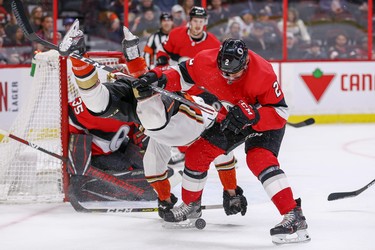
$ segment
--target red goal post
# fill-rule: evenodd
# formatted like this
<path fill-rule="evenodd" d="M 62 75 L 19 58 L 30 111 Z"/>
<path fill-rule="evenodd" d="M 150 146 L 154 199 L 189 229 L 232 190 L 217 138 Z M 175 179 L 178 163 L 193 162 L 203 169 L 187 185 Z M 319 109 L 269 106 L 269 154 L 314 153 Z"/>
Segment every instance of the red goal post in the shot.
<path fill-rule="evenodd" d="M 59 55 L 57 51 L 51 50 L 46 52 L 38 53 L 35 57 L 35 70 L 26 104 L 21 107 L 17 116 L 8 130 L 13 134 L 57 154 L 68 157 L 68 140 L 69 136 L 68 125 L 68 101 L 74 100 L 78 95 L 77 87 L 72 73 L 70 60 Z M 0 143 L 0 203 L 41 202 L 59 202 L 67 200 L 68 177 L 65 164 L 60 160 L 8 138 L 4 138 Z M 121 52 L 102 52 L 88 52 L 89 57 L 101 63 L 112 67 L 125 62 L 125 58 Z M 99 69 L 99 79 L 104 82 L 107 78 L 107 73 Z"/>

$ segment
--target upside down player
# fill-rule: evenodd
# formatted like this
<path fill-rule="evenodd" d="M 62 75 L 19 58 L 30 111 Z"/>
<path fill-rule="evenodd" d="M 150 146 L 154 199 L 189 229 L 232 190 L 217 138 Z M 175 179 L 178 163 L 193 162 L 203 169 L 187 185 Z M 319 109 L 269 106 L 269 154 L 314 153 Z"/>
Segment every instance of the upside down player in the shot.
<path fill-rule="evenodd" d="M 131 88 L 131 82 L 121 77 L 113 83 L 104 85 L 97 81 L 92 81 L 86 76 L 84 83 L 78 82 L 82 98 L 92 114 L 104 117 L 112 117 L 116 119 L 124 119 L 124 116 L 131 120 L 141 121 L 146 133 L 150 137 L 143 162 L 147 180 L 158 194 L 158 200 L 159 216 L 164 217 L 165 212 L 169 211 L 178 200 L 170 191 L 170 184 L 167 178 L 167 163 L 170 157 L 171 146 L 187 145 L 195 140 L 205 128 L 209 126 L 214 117 L 178 102 L 166 96 L 155 93 L 148 86 L 144 87 L 142 85 L 135 89 Z M 246 214 L 247 204 L 246 199 L 242 194 L 242 189 L 238 187 L 236 181 L 233 155 L 219 155 L 215 160 L 220 179 L 228 195 L 224 200 L 225 210 L 228 215 L 239 213 Z M 138 38 L 131 34 L 128 29 L 124 28 L 123 52 L 126 57 L 129 70 L 135 76 L 143 75 L 147 69 L 144 59 L 139 57 Z M 77 20 L 59 47 L 61 53 L 69 54 L 73 51 L 84 48 L 82 32 L 78 30 L 78 22 Z M 91 67 L 85 63 L 72 59 L 73 67 Z M 198 102 L 204 102 L 199 98 L 184 96 Z M 157 80 L 161 85 L 165 84 L 164 79 Z M 135 114 L 134 109 L 138 109 Z"/>
<path fill-rule="evenodd" d="M 271 65 L 267 61 L 248 49 L 242 40 L 226 39 L 220 49 L 214 49 L 203 51 L 192 59 L 181 63 L 176 67 L 163 72 L 155 68 L 143 77 L 142 84 L 155 84 L 155 81 L 146 81 L 156 76 L 167 78 L 166 90 L 172 91 L 187 90 L 195 85 L 201 86 L 217 96 L 219 100 L 227 103 L 227 108 L 221 110 L 224 118 L 216 121 L 214 125 L 206 129 L 198 139 L 187 150 L 182 186 L 182 204 L 166 213 L 164 219 L 169 222 L 177 222 L 201 216 L 201 197 L 206 179 L 204 178 L 211 162 L 216 156 L 232 150 L 239 145 L 245 142 L 246 161 L 249 168 L 262 184 L 265 190 L 280 213 L 285 216 L 282 221 L 270 230 L 273 242 L 278 244 L 294 242 L 310 241 L 307 231 L 307 224 L 302 212 L 300 199 L 294 200 L 292 191 L 284 171 L 280 169 L 280 165 L 277 158 L 284 134 L 288 111 L 284 96 Z"/>

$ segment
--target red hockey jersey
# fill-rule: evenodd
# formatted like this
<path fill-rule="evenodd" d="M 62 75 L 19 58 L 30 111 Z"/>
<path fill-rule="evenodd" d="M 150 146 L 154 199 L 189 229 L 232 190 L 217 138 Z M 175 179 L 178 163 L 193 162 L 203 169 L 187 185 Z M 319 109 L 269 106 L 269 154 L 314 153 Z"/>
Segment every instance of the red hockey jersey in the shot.
<path fill-rule="evenodd" d="M 188 34 L 188 27 L 179 27 L 172 30 L 169 35 L 167 39 L 163 44 L 164 50 L 170 55 L 173 60 L 177 61 L 181 57 L 185 57 L 192 58 L 198 53 L 203 50 L 215 48 L 220 48 L 220 41 L 212 34 L 208 32 L 204 32 L 204 38 L 197 42 L 191 39 L 191 38 Z"/>
<path fill-rule="evenodd" d="M 93 135 L 92 151 L 92 155 L 98 155 L 109 154 L 117 150 L 125 139 L 133 135 L 136 124 L 132 122 L 126 122 L 111 118 L 104 118 L 92 115 L 86 107 L 81 98 L 82 97 L 77 97 L 74 101 L 69 103 L 69 129 L 70 133 L 89 133 Z"/>
<path fill-rule="evenodd" d="M 255 130 L 260 131 L 272 130 L 282 128 L 286 123 L 288 117 L 287 106 L 285 103 L 284 96 L 276 77 L 271 64 L 255 53 L 249 50 L 248 54 L 250 61 L 247 68 L 241 78 L 236 81 L 230 82 L 222 76 L 216 61 L 219 49 L 213 49 L 199 52 L 194 58 L 187 61 L 179 66 L 182 77 L 176 70 L 172 69 L 164 72 L 169 80 L 166 89 L 172 91 L 186 90 L 192 86 L 196 85 L 215 95 L 224 104 L 235 105 L 241 100 L 253 105 L 262 105 L 259 109 L 260 119 L 258 123 L 252 126 Z"/>

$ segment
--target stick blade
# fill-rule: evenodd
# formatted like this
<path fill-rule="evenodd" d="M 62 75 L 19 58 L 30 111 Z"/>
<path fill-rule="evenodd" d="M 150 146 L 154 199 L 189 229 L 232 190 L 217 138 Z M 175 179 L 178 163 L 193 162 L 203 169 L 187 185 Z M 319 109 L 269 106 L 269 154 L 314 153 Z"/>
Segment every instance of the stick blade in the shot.
<path fill-rule="evenodd" d="M 335 200 L 347 198 L 354 197 L 356 196 L 356 193 L 354 192 L 342 192 L 338 193 L 333 193 L 329 194 L 328 199 L 328 201 L 332 201 Z"/>

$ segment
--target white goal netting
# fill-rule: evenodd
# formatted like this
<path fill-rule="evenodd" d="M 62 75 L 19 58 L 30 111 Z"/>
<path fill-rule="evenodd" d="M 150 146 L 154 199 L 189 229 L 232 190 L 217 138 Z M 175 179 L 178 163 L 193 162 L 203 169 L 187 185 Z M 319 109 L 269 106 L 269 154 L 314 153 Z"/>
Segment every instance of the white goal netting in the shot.
<path fill-rule="evenodd" d="M 66 61 L 61 61 L 59 55 L 56 51 L 52 51 L 36 54 L 36 68 L 27 102 L 20 110 L 9 131 L 12 134 L 58 155 L 62 155 L 67 148 L 67 142 L 62 139 L 67 137 L 67 119 L 66 115 L 67 109 L 67 100 L 63 98 L 64 88 L 68 88 L 69 101 L 78 96 L 69 63 L 66 68 Z M 21 202 L 60 202 L 65 198 L 64 187 L 67 181 L 64 177 L 64 165 L 62 161 L 12 139 L 4 138 L 0 143 L 0 203 L 8 202 L 12 203 Z M 102 63 L 113 65 L 119 63 L 119 53 L 99 53 L 99 58 L 93 53 L 90 57 Z M 98 72 L 102 82 L 106 76 L 106 72 Z M 67 70 L 67 74 L 62 73 Z"/>

